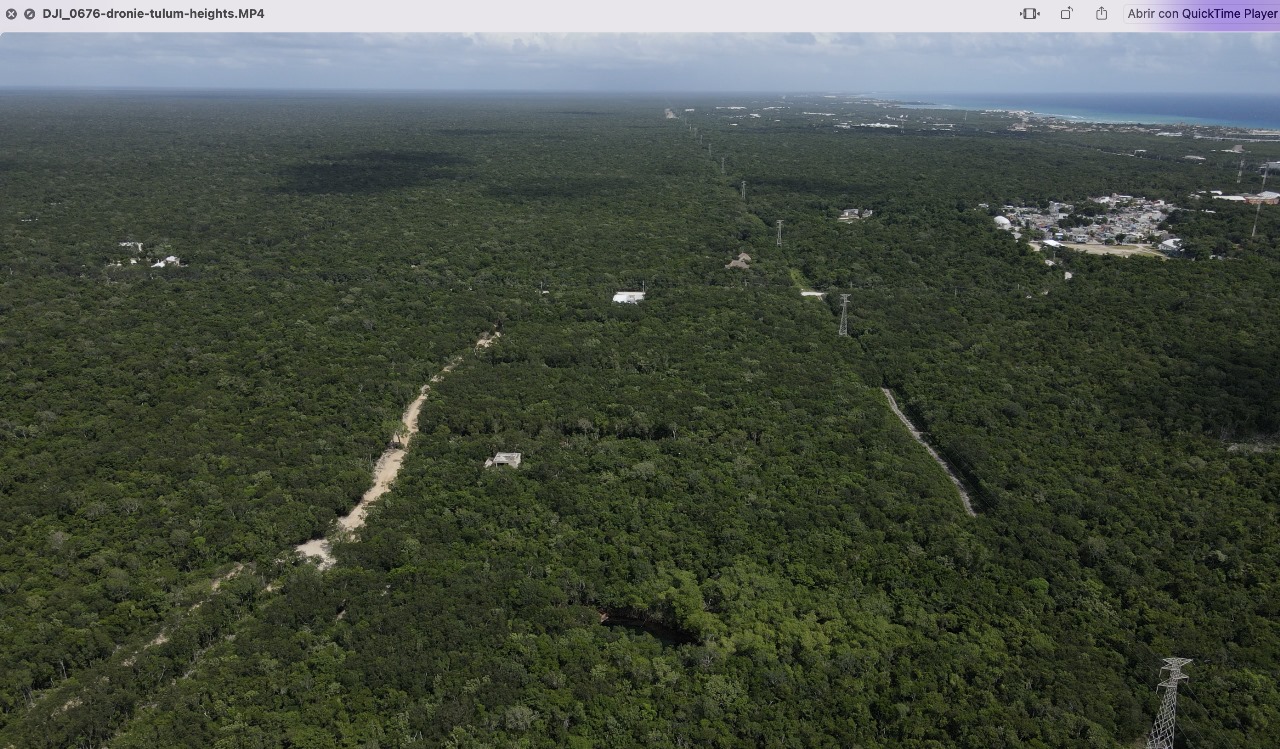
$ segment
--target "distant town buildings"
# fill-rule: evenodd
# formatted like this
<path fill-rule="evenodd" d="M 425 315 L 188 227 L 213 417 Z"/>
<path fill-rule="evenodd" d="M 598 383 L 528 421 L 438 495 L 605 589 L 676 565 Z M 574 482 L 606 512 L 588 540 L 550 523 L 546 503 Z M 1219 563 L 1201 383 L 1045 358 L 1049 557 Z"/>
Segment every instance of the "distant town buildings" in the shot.
<path fill-rule="evenodd" d="M 1269 191 L 1265 191 L 1257 194 L 1230 195 L 1214 194 L 1212 198 L 1225 201 L 1255 205 L 1261 204 L 1272 205 L 1280 204 L 1280 193 Z"/>
<path fill-rule="evenodd" d="M 1005 215 L 994 217 L 997 227 L 1005 229 L 1027 227 L 1041 231 L 1048 240 L 1078 244 L 1101 244 L 1142 241 L 1161 234 L 1158 227 L 1174 208 L 1162 200 L 1150 200 L 1144 197 L 1120 194 L 1091 198 L 1090 202 L 1104 207 L 1091 216 L 1083 216 L 1073 204 L 1050 202 L 1047 207 L 1017 206 L 1006 205 L 1002 208 Z M 1071 226 L 1077 221 L 1067 221 L 1074 216 L 1078 220 L 1082 216 L 1091 223 L 1081 226 Z"/>

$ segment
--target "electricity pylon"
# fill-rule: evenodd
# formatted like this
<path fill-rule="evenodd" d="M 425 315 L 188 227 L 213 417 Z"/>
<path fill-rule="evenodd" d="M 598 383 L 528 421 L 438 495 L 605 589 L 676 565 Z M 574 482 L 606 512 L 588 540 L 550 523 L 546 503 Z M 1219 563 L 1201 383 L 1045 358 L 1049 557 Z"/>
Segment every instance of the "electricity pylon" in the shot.
<path fill-rule="evenodd" d="M 850 294 L 841 294 L 841 300 L 842 306 L 839 327 L 839 331 L 838 335 L 848 337 L 847 307 Z"/>
<path fill-rule="evenodd" d="M 1165 690 L 1160 709 L 1146 744 L 1146 749 L 1173 749 L 1174 743 L 1177 691 L 1179 681 L 1190 678 L 1181 672 L 1181 667 L 1191 662 L 1191 659 L 1172 657 L 1163 659 L 1166 665 L 1161 668 L 1161 673 L 1169 671 L 1167 678 L 1159 684 L 1158 688 L 1163 687 Z"/>

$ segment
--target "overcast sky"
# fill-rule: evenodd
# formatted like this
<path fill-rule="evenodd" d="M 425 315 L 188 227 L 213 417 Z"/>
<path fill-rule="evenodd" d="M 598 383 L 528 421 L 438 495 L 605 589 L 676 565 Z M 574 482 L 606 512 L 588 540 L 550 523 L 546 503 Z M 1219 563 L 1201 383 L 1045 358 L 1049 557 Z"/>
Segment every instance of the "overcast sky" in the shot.
<path fill-rule="evenodd" d="M 422 90 L 650 91 L 1027 92 L 1134 92 L 1277 93 L 1280 88 L 1280 34 L 479 34 L 348 35 L 344 34 L 11 34 L 0 36 L 0 86 L 403 89 Z"/>

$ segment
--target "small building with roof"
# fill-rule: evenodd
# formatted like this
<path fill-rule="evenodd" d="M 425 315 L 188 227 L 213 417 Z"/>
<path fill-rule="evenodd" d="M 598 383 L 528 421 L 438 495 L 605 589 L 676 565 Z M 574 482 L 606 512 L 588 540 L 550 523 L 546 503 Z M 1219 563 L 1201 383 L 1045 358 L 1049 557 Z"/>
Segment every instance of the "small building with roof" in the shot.
<path fill-rule="evenodd" d="M 486 468 L 498 465 L 505 465 L 514 468 L 518 468 L 522 460 L 522 454 L 514 452 L 497 452 L 494 457 L 486 460 L 485 465 Z"/>

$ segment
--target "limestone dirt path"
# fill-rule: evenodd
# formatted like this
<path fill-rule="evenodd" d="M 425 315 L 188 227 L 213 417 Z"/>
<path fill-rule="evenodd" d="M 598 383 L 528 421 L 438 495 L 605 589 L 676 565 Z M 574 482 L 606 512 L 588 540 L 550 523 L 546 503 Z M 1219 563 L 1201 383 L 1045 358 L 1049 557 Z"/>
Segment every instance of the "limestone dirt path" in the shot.
<path fill-rule="evenodd" d="M 963 484 L 954 470 L 925 439 L 923 434 L 900 409 L 891 391 L 887 388 L 881 388 L 889 403 L 892 410 L 906 427 L 916 441 L 924 447 L 938 464 L 943 469 L 957 489 L 966 511 L 971 516 L 976 517 L 977 515 L 972 506 L 971 499 Z"/>

